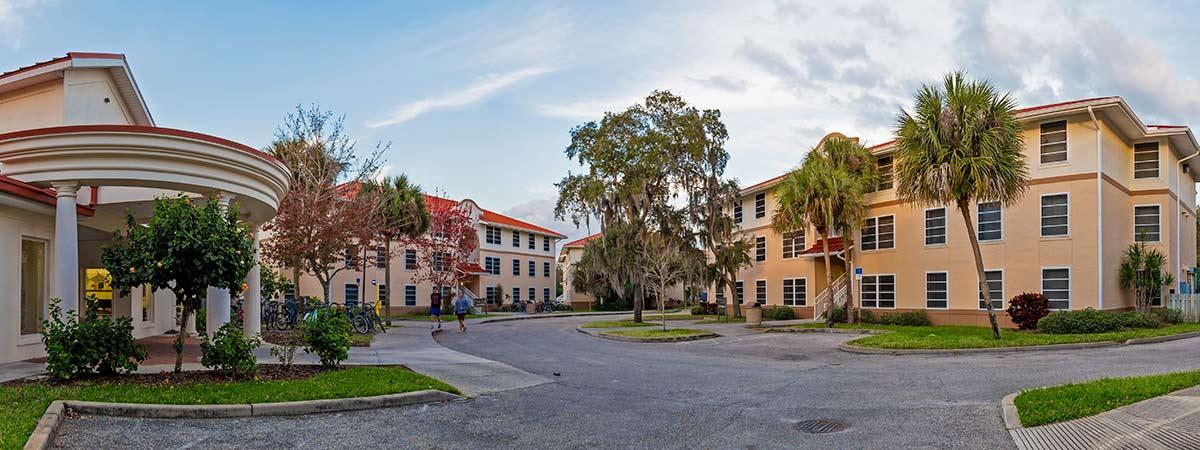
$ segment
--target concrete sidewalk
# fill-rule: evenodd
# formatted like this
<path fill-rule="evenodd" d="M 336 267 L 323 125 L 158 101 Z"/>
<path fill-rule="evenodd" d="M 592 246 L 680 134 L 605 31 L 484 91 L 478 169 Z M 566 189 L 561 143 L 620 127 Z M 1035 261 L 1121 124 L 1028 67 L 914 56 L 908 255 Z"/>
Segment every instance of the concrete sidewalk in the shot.
<path fill-rule="evenodd" d="M 1018 449 L 1036 449 L 1040 450 L 1129 448 L 1148 449 L 1200 449 L 1200 385 L 1169 394 L 1122 407 L 1089 417 L 1049 425 L 1009 430 Z"/>

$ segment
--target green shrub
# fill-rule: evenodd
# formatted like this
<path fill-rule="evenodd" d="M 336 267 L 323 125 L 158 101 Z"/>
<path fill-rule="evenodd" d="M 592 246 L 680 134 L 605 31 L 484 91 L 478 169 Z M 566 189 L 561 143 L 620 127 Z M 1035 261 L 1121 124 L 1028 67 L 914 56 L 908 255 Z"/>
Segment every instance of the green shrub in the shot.
<path fill-rule="evenodd" d="M 838 308 L 832 309 L 832 322 L 837 323 L 846 322 L 847 316 L 845 308 Z M 863 313 L 863 317 L 869 316 L 869 312 L 864 310 Z"/>
<path fill-rule="evenodd" d="M 207 336 L 206 327 L 206 309 L 202 308 L 194 310 L 195 322 L 195 328 L 198 336 Z"/>
<path fill-rule="evenodd" d="M 1163 309 L 1157 310 L 1153 313 L 1163 325 L 1171 325 L 1183 323 L 1183 319 L 1182 312 L 1174 309 L 1165 308 Z"/>
<path fill-rule="evenodd" d="M 924 310 L 912 311 L 897 313 L 887 313 L 876 316 L 868 311 L 864 310 L 862 316 L 863 323 L 871 323 L 884 325 L 907 326 L 929 326 L 933 324 Z"/>
<path fill-rule="evenodd" d="M 1084 310 L 1054 312 L 1039 321 L 1038 328 L 1045 333 L 1054 334 L 1086 334 L 1111 332 L 1131 328 L 1155 328 L 1161 326 L 1162 321 L 1158 316 L 1130 311 L 1124 312 L 1110 312 L 1100 311 L 1089 308 Z"/>
<path fill-rule="evenodd" d="M 1031 292 L 1027 292 L 1015 296 L 1009 300 L 1009 305 L 1007 312 L 1013 322 L 1022 330 L 1031 330 L 1037 328 L 1039 320 L 1049 314 L 1049 301 L 1041 293 Z"/>
<path fill-rule="evenodd" d="M 767 307 L 763 309 L 763 318 L 767 320 L 791 320 L 795 318 L 795 314 L 792 308 L 786 307 Z"/>
<path fill-rule="evenodd" d="M 137 344 L 132 335 L 133 328 L 131 319 L 127 317 L 112 319 L 97 315 L 95 298 L 88 298 L 84 320 L 78 321 L 72 313 L 65 318 L 58 298 L 51 299 L 49 318 L 42 321 L 42 338 L 47 354 L 47 371 L 57 379 L 67 379 L 83 374 L 94 373 L 108 374 L 136 371 L 139 363 L 148 357 L 143 345 Z"/>
<path fill-rule="evenodd" d="M 323 310 L 318 310 L 311 319 L 302 321 L 300 328 L 305 345 L 304 352 L 317 355 L 322 365 L 327 366 L 336 366 L 348 358 L 348 353 L 351 343 L 350 335 L 351 327 L 344 314 Z"/>
<path fill-rule="evenodd" d="M 1151 314 L 1145 314 L 1133 311 L 1117 313 L 1122 328 L 1157 328 L 1163 325 L 1157 315 Z"/>
<path fill-rule="evenodd" d="M 691 308 L 691 315 L 716 315 L 720 313 L 721 309 L 717 303 L 713 302 L 701 302 Z"/>
<path fill-rule="evenodd" d="M 258 337 L 246 337 L 243 333 L 240 326 L 234 322 L 228 322 L 220 327 L 211 339 L 206 336 L 201 344 L 201 364 L 214 370 L 218 373 L 228 376 L 240 378 L 253 378 L 257 372 L 257 360 L 253 353 L 260 343 Z"/>

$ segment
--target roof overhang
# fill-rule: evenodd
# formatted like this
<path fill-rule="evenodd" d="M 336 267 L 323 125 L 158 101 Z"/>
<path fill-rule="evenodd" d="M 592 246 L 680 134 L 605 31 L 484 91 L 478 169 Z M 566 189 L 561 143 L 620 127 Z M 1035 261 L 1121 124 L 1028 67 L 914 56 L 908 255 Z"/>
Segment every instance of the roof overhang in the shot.
<path fill-rule="evenodd" d="M 122 98 L 129 109 L 136 125 L 153 126 L 154 120 L 139 89 L 124 55 L 111 53 L 70 52 L 65 56 L 0 74 L 0 94 L 30 86 L 62 79 L 66 70 L 88 68 L 106 70 L 113 79 Z"/>

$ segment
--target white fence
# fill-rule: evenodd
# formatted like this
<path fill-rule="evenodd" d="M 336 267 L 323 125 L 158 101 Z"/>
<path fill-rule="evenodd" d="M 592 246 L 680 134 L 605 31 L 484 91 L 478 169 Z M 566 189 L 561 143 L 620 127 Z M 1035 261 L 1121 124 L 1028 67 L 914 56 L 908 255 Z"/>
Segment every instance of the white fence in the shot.
<path fill-rule="evenodd" d="M 1180 311 L 1183 317 L 1184 322 L 1189 322 L 1193 323 L 1200 322 L 1200 294 L 1176 294 L 1168 296 L 1167 308 Z"/>

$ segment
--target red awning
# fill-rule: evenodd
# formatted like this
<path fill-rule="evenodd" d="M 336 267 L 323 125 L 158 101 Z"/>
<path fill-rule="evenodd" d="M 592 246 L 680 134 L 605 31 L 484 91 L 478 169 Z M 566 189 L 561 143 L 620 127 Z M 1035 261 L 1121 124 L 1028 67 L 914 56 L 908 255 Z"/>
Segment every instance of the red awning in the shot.
<path fill-rule="evenodd" d="M 802 257 L 815 257 L 822 256 L 824 252 L 823 244 L 822 240 L 818 239 L 815 244 L 799 254 Z M 829 251 L 831 255 L 841 254 L 844 250 L 844 240 L 840 237 L 829 238 Z"/>
<path fill-rule="evenodd" d="M 488 274 L 488 272 L 476 262 L 469 262 L 460 265 L 458 269 L 460 271 L 467 274 L 476 275 Z"/>

